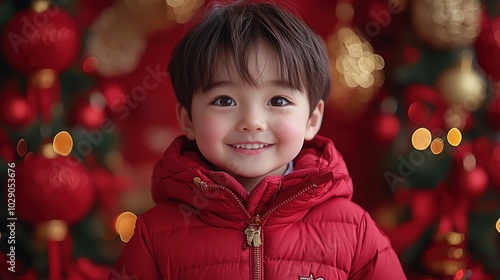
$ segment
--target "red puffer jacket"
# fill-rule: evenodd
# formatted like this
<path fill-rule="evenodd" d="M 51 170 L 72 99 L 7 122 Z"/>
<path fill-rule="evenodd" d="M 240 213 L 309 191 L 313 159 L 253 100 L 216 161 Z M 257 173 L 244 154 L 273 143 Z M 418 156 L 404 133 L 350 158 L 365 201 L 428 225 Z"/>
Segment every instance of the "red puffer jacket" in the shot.
<path fill-rule="evenodd" d="M 198 154 L 195 143 L 181 136 L 172 143 L 156 166 L 153 175 L 153 197 L 157 205 L 138 218 L 134 235 L 125 247 L 109 279 L 153 279 L 307 279 L 322 280 L 345 279 L 406 279 L 398 259 L 389 242 L 366 212 L 350 200 L 352 193 L 352 184 L 342 157 L 329 139 L 318 136 L 313 140 L 305 143 L 304 148 L 294 161 L 294 171 L 284 176 L 269 176 L 263 179 L 250 194 L 232 177 L 226 173 L 211 170 L 209 166 Z"/>

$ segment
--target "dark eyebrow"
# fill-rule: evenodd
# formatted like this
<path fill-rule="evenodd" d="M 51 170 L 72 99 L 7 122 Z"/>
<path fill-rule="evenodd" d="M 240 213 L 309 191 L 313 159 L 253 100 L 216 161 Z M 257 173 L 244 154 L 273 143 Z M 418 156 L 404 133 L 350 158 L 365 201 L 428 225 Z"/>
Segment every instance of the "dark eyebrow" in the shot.
<path fill-rule="evenodd" d="M 302 89 L 294 87 L 290 82 L 282 80 L 271 80 L 267 82 L 267 83 L 273 86 L 287 90 L 298 90 L 300 91 Z M 231 81 L 224 80 L 222 81 L 216 81 L 212 82 L 202 89 L 203 92 L 207 92 L 215 88 L 222 87 L 230 86 L 234 86 L 236 84 L 235 83 Z"/>

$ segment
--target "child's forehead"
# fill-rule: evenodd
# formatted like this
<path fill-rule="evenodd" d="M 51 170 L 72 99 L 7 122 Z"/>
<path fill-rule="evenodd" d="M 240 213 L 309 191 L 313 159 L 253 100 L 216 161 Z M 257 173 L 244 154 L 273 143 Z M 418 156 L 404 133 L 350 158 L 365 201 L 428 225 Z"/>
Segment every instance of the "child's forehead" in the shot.
<path fill-rule="evenodd" d="M 246 54 L 238 53 L 226 50 L 219 53 L 215 62 L 211 75 L 213 80 L 247 80 L 246 74 L 249 74 L 254 80 L 258 80 L 262 78 L 273 79 L 281 79 L 280 74 L 284 72 L 279 62 L 277 51 L 267 44 L 260 43 L 250 48 Z"/>

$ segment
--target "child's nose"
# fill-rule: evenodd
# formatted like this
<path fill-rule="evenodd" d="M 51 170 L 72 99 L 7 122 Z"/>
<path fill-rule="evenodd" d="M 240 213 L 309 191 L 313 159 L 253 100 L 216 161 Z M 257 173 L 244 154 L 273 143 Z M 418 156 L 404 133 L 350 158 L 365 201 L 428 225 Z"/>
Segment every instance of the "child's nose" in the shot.
<path fill-rule="evenodd" d="M 264 119 L 265 119 L 264 114 L 262 113 L 257 112 L 257 110 L 247 110 L 247 112 L 243 113 L 243 111 L 241 117 L 237 125 L 237 129 L 242 132 L 246 132 L 263 131 L 267 129 L 267 125 Z"/>

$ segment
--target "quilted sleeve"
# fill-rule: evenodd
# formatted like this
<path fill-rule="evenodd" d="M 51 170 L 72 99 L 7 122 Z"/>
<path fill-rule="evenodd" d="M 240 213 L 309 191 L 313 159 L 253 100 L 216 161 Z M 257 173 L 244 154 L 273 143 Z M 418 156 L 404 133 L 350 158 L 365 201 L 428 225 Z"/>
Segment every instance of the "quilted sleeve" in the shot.
<path fill-rule="evenodd" d="M 109 275 L 107 280 L 135 280 L 142 279 L 149 280 L 162 279 L 153 254 L 152 246 L 144 219 L 140 216 L 139 216 L 135 227 L 133 236 L 125 246 L 118 259 L 113 269 Z"/>
<path fill-rule="evenodd" d="M 399 259 L 392 247 L 389 240 L 368 214 L 365 212 L 359 225 L 358 230 L 358 241 L 356 247 L 356 252 L 353 261 L 352 268 L 349 275 L 349 279 L 376 280 L 382 279 L 389 280 L 403 280 L 407 279 L 403 270 Z"/>

